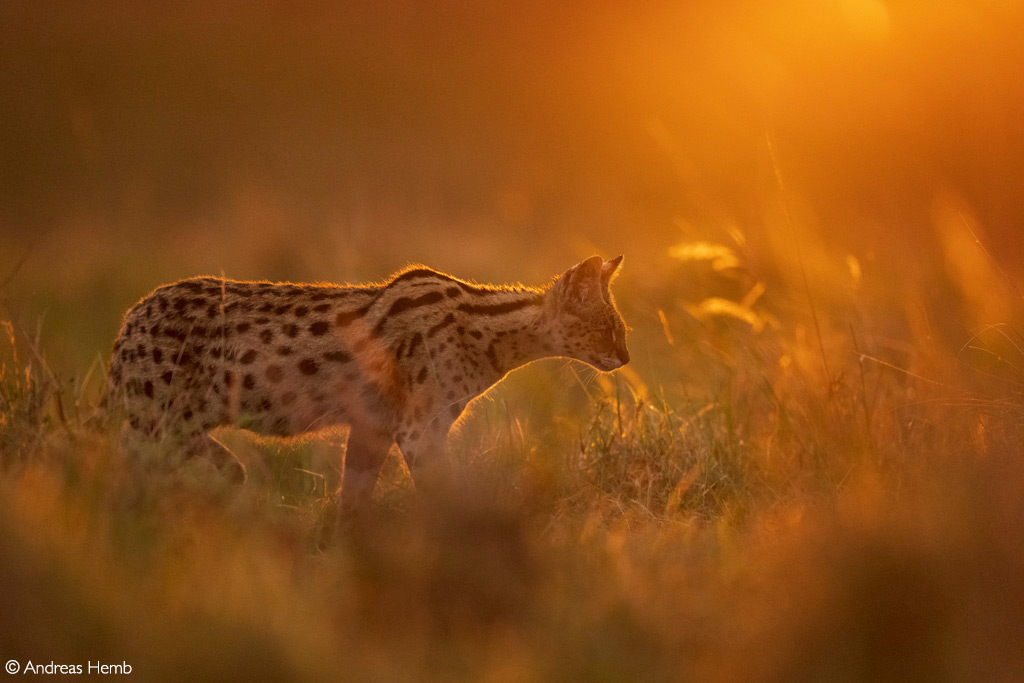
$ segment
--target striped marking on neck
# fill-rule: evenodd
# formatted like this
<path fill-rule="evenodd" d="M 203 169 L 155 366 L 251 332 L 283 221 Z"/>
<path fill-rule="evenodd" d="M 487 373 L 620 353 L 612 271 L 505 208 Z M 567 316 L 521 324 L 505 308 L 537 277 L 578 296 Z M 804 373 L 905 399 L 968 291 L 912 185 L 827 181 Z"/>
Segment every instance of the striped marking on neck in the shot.
<path fill-rule="evenodd" d="M 458 305 L 457 310 L 475 315 L 500 315 L 510 313 L 531 306 L 538 306 L 543 304 L 545 297 L 543 293 L 537 292 L 526 298 L 513 300 L 495 304 L 472 304 L 466 303 Z"/>

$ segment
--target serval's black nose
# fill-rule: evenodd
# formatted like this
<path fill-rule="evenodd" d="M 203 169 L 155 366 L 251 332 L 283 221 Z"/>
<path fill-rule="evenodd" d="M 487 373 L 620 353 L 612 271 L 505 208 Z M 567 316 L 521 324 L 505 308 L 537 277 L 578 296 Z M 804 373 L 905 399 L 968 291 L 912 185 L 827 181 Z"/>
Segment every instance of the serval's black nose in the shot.
<path fill-rule="evenodd" d="M 616 350 L 616 354 L 617 358 L 621 361 L 622 365 L 625 365 L 629 363 L 630 357 L 629 353 L 625 345 L 620 345 Z"/>

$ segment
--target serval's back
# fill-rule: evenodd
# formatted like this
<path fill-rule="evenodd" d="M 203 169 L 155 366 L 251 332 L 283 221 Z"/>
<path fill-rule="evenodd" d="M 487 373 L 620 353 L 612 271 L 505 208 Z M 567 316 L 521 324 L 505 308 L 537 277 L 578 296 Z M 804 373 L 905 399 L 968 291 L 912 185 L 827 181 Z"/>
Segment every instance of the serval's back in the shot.
<path fill-rule="evenodd" d="M 342 494 L 345 508 L 360 508 L 369 497 L 389 447 L 396 442 L 417 481 L 442 460 L 446 433 L 468 403 L 516 367 L 543 357 L 568 356 L 608 372 L 628 362 L 625 328 L 609 289 L 622 257 L 606 262 L 596 255 L 571 268 L 544 288 L 476 285 L 421 266 L 400 272 L 381 284 L 350 286 L 236 281 L 212 277 L 192 278 L 158 288 L 128 311 L 115 344 L 108 377 L 108 406 L 123 409 L 132 431 L 147 438 L 176 437 L 196 454 L 216 447 L 206 434 L 216 426 L 234 424 L 265 434 L 290 436 L 341 424 L 350 425 Z"/>

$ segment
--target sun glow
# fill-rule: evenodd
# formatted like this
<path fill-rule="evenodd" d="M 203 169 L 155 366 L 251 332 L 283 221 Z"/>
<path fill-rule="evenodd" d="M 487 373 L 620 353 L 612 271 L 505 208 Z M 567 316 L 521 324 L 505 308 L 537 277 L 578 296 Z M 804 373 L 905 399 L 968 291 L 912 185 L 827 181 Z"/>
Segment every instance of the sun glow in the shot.
<path fill-rule="evenodd" d="M 839 0 L 839 6 L 844 22 L 852 35 L 857 38 L 874 41 L 881 40 L 888 37 L 891 29 L 891 17 L 888 9 L 882 0 Z"/>

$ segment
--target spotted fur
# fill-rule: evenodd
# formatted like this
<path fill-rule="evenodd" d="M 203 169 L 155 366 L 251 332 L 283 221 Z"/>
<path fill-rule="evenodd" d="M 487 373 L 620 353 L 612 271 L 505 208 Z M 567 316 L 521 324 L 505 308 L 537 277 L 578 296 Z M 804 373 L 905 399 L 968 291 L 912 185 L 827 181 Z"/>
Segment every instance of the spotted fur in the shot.
<path fill-rule="evenodd" d="M 216 426 L 234 424 L 265 434 L 291 436 L 341 424 L 350 425 L 342 493 L 344 507 L 356 510 L 366 503 L 391 444 L 397 443 L 415 478 L 443 459 L 445 436 L 467 403 L 519 366 L 543 357 L 568 356 L 609 372 L 629 362 L 624 325 L 609 289 L 622 257 L 605 262 L 596 255 L 571 268 L 544 288 L 476 285 L 424 267 L 407 268 L 380 285 L 352 286 L 235 281 L 212 277 L 193 278 L 160 287 L 129 309 L 114 345 L 108 377 L 108 406 L 122 407 L 133 432 L 146 438 L 178 437 L 198 451 L 213 444 L 205 435 Z"/>

